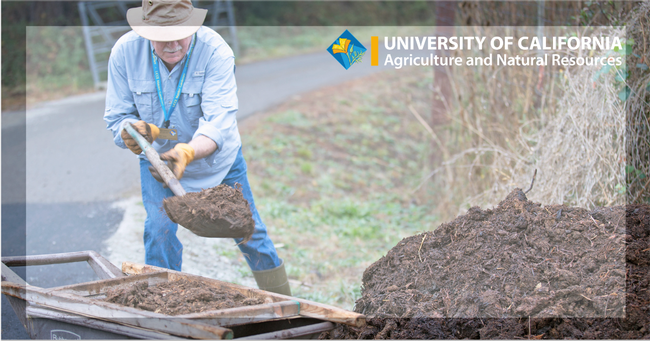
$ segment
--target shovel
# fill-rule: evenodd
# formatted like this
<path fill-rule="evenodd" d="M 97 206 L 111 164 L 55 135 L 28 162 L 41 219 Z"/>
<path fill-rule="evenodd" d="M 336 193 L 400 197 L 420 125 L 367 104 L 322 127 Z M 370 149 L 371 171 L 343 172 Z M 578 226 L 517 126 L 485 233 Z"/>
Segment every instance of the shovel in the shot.
<path fill-rule="evenodd" d="M 163 206 L 167 215 L 173 222 L 181 225 L 199 236 L 211 238 L 243 238 L 245 242 L 249 240 L 254 230 L 255 225 L 248 201 L 244 198 L 240 188 L 233 188 L 224 184 L 197 192 L 187 193 L 169 167 L 161 160 L 159 155 L 147 140 L 143 137 L 129 123 L 125 125 L 126 131 L 131 135 L 141 148 L 152 165 L 160 175 L 167 186 L 176 196 L 164 199 Z"/>

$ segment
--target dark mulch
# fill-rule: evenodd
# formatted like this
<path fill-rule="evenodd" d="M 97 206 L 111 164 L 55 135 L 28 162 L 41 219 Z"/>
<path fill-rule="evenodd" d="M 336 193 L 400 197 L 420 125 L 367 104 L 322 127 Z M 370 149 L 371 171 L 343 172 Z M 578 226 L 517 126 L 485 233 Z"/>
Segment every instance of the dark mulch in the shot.
<path fill-rule="evenodd" d="M 164 208 L 170 220 L 183 226 L 199 236 L 214 238 L 244 238 L 244 242 L 249 240 L 254 230 L 255 225 L 248 201 L 244 197 L 239 185 L 237 189 L 224 184 L 215 187 L 196 192 L 188 193 L 180 197 L 176 196 L 165 199 L 163 203 Z"/>
<path fill-rule="evenodd" d="M 523 192 L 517 188 L 494 209 L 471 208 L 468 213 L 442 225 L 434 231 L 406 238 L 364 272 L 362 296 L 356 303 L 355 311 L 369 316 L 367 327 L 357 329 L 341 325 L 332 331 L 322 334 L 321 338 L 360 339 L 539 338 L 596 338 L 627 339 L 650 338 L 650 297 L 648 290 L 650 279 L 650 205 L 634 205 L 589 210 L 558 205 L 545 206 L 527 200 Z"/>
<path fill-rule="evenodd" d="M 236 291 L 217 289 L 203 282 L 181 279 L 177 281 L 166 282 L 150 286 L 146 281 L 136 282 L 125 288 L 116 288 L 108 291 L 106 301 L 126 306 L 168 315 L 179 315 L 244 306 L 264 304 L 263 300 L 259 298 L 249 298 Z"/>

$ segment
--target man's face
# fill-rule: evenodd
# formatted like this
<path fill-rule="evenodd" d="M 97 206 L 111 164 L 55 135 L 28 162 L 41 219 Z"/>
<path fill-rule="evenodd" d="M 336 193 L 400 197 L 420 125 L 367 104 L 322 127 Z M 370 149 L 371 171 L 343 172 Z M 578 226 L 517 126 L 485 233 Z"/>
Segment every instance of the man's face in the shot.
<path fill-rule="evenodd" d="M 167 64 L 172 67 L 176 64 L 183 59 L 189 48 L 191 42 L 192 36 L 186 38 L 181 40 L 169 42 L 162 42 L 152 41 L 156 54 Z"/>

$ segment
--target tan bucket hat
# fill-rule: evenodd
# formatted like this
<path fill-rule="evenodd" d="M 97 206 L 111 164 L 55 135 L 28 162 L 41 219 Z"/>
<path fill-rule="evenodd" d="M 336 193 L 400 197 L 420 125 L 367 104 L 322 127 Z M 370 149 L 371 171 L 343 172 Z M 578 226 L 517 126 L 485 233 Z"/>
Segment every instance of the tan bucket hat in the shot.
<path fill-rule="evenodd" d="M 174 41 L 183 39 L 188 37 L 195 33 L 200 28 L 204 21 L 207 13 L 207 9 L 194 8 L 192 4 L 191 0 L 143 0 L 142 7 L 132 8 L 127 11 L 127 20 L 132 29 L 143 38 L 154 41 Z"/>

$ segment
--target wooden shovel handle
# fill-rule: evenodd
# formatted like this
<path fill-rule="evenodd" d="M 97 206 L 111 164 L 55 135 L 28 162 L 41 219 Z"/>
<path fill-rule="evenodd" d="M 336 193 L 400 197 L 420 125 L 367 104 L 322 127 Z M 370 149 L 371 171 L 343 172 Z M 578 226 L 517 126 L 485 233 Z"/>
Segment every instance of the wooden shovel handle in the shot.
<path fill-rule="evenodd" d="M 145 153 L 149 161 L 158 172 L 167 186 L 169 187 L 176 196 L 182 196 L 186 194 L 185 190 L 167 165 L 161 160 L 159 155 L 147 140 L 143 137 L 133 128 L 131 123 L 127 123 L 124 128 L 134 139 Z"/>

